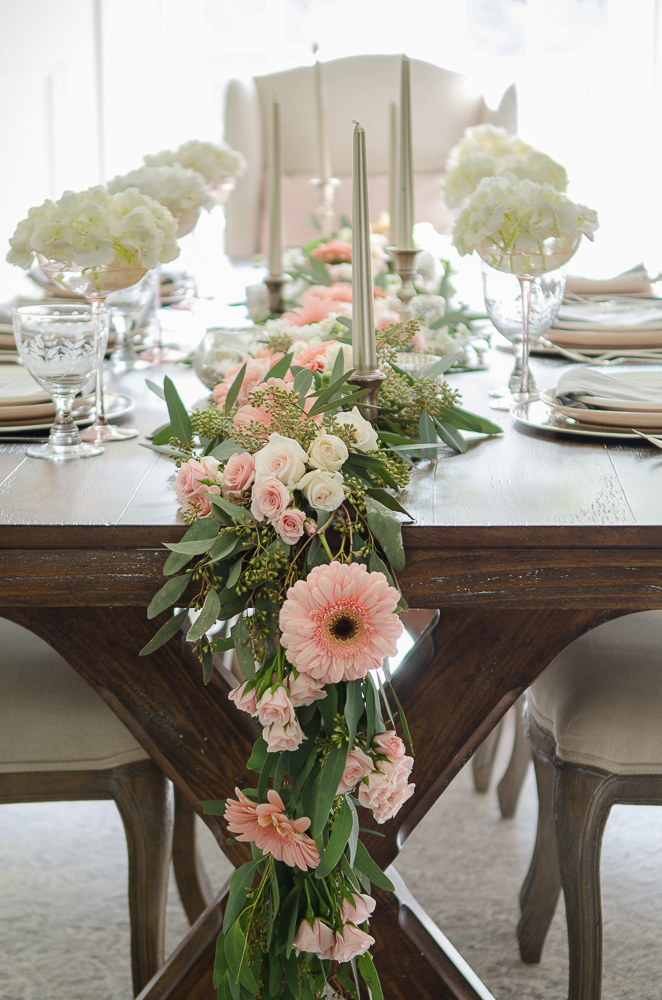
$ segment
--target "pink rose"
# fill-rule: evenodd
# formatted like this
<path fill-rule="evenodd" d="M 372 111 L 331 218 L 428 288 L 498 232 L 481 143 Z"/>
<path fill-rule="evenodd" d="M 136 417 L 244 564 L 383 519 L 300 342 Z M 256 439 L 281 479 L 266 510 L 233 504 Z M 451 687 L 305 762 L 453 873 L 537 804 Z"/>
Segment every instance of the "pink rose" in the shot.
<path fill-rule="evenodd" d="M 255 697 L 255 686 L 251 681 L 246 681 L 228 693 L 228 698 L 234 702 L 237 708 L 254 716 L 257 714 L 257 709 Z"/>
<path fill-rule="evenodd" d="M 396 815 L 402 805 L 413 793 L 415 786 L 407 783 L 407 779 L 412 769 L 413 763 L 413 758 L 405 756 L 396 762 L 388 761 L 379 761 L 379 769 L 374 771 L 359 785 L 358 796 L 360 804 L 366 808 L 370 809 L 378 823 L 382 824 Z"/>
<path fill-rule="evenodd" d="M 287 381 L 281 378 L 271 377 L 257 387 L 260 391 L 269 388 L 279 388 L 291 393 L 294 389 L 293 380 Z"/>
<path fill-rule="evenodd" d="M 272 364 L 270 358 L 254 358 L 248 355 L 243 360 L 230 368 L 226 374 L 222 383 L 215 387 L 212 394 L 213 402 L 220 406 L 224 404 L 229 389 L 245 363 L 247 366 L 243 381 L 236 400 L 238 407 L 248 403 L 250 390 L 262 383 Z"/>
<path fill-rule="evenodd" d="M 263 730 L 263 738 L 267 743 L 268 752 L 273 752 L 292 751 L 297 749 L 302 741 L 306 738 L 302 731 L 296 715 L 293 720 L 284 726 L 277 723 L 272 723 L 270 727 Z"/>
<path fill-rule="evenodd" d="M 397 761 L 405 756 L 405 745 L 393 730 L 374 735 L 372 743 L 378 753 L 387 755 L 391 761 Z"/>
<path fill-rule="evenodd" d="M 414 783 L 408 783 L 399 789 L 393 792 L 385 804 L 374 812 L 375 819 L 381 824 L 390 820 L 398 813 L 401 807 L 413 794 L 416 787 Z"/>
<path fill-rule="evenodd" d="M 312 926 L 304 919 L 298 929 L 293 941 L 293 946 L 297 951 L 313 953 L 321 958 L 323 954 L 333 948 L 335 940 L 334 933 L 330 927 L 316 918 Z"/>
<path fill-rule="evenodd" d="M 294 707 L 307 706 L 317 700 L 321 700 L 327 697 L 327 693 L 323 690 L 323 686 L 308 674 L 304 673 L 299 673 L 297 677 L 293 671 L 286 679 L 286 683 L 290 693 L 290 698 Z"/>
<path fill-rule="evenodd" d="M 379 768 L 388 776 L 394 790 L 398 790 L 406 784 L 414 764 L 414 759 L 408 756 L 404 756 L 396 761 L 379 761 Z"/>
<path fill-rule="evenodd" d="M 375 939 L 350 923 L 346 923 L 340 932 L 336 933 L 336 940 L 331 957 L 339 962 L 348 962 L 353 958 L 363 954 L 375 943 Z"/>
<path fill-rule="evenodd" d="M 257 704 L 257 715 L 262 726 L 267 727 L 273 723 L 277 723 L 282 726 L 294 720 L 295 716 L 294 707 L 290 699 L 288 691 L 284 685 L 280 684 L 275 688 L 268 688 Z"/>
<path fill-rule="evenodd" d="M 337 794 L 343 794 L 352 790 L 359 781 L 373 771 L 373 762 L 371 758 L 365 754 L 363 750 L 355 746 L 352 751 L 348 754 L 345 767 L 341 781 L 338 787 Z"/>
<path fill-rule="evenodd" d="M 255 353 L 255 359 L 268 359 L 271 367 L 272 367 L 285 356 L 282 352 L 275 352 L 270 349 L 266 348 L 261 351 Z"/>
<path fill-rule="evenodd" d="M 240 407 L 235 414 L 233 418 L 233 423 L 237 428 L 248 426 L 251 422 L 256 422 L 265 426 L 269 427 L 272 417 L 263 406 L 257 407 L 250 404 L 247 404 Z"/>
<path fill-rule="evenodd" d="M 376 903 L 372 897 L 363 893 L 359 894 L 353 893 L 353 903 L 346 899 L 343 902 L 341 915 L 344 923 L 360 924 L 367 920 L 374 910 Z"/>
<path fill-rule="evenodd" d="M 291 494 L 288 488 L 278 479 L 271 477 L 265 477 L 258 480 L 252 487 L 251 512 L 258 521 L 262 521 L 266 517 L 271 521 L 279 517 L 291 502 Z"/>
<path fill-rule="evenodd" d="M 311 255 L 324 263 L 333 264 L 343 262 L 352 262 L 352 245 L 344 241 L 336 240 L 330 240 L 319 245 L 311 251 Z"/>
<path fill-rule="evenodd" d="M 302 537 L 306 515 L 301 509 L 293 508 L 285 511 L 278 517 L 272 520 L 271 522 L 283 541 L 290 545 L 294 544 Z"/>
<path fill-rule="evenodd" d="M 306 532 L 310 535 L 314 535 L 317 530 L 317 525 L 315 521 L 309 518 L 305 522 L 304 527 Z"/>
<path fill-rule="evenodd" d="M 221 478 L 222 493 L 225 498 L 231 500 L 239 498 L 253 481 L 255 474 L 255 466 L 253 456 L 249 453 L 245 452 L 232 455 L 226 465 Z"/>
<path fill-rule="evenodd" d="M 200 459 L 190 459 L 181 466 L 174 483 L 173 487 L 182 505 L 182 512 L 187 513 L 197 513 L 198 517 L 208 517 L 211 512 L 211 502 L 203 495 L 207 493 L 220 494 L 220 486 L 216 485 L 210 486 L 200 482 L 204 479 L 218 480 L 219 461 L 208 456 Z"/>

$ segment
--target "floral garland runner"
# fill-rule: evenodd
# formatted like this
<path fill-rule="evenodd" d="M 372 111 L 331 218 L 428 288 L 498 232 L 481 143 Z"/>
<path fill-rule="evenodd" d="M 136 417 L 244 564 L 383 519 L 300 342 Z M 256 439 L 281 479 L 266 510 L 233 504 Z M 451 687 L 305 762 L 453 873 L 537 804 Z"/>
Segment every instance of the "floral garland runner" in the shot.
<path fill-rule="evenodd" d="M 435 406 L 441 406 L 464 427 L 470 416 L 485 434 L 500 429 L 456 407 L 456 396 L 430 379 L 416 381 L 393 367 L 389 376 L 407 388 L 401 420 L 387 418 L 389 430 L 375 429 L 355 406 L 364 394 L 348 383 L 343 346 L 338 344 L 329 370 L 294 363 L 293 354 L 250 358 L 216 390 L 209 408 L 188 414 L 171 380 L 153 388 L 167 403 L 170 420 L 148 446 L 172 456 L 180 466 L 174 485 L 190 527 L 180 543 L 171 543 L 164 571 L 169 579 L 150 604 L 149 616 L 180 606 L 143 651 L 146 655 L 176 634 L 191 608 L 201 612 L 187 634 L 199 652 L 205 683 L 211 678 L 213 654 L 233 650 L 244 679 L 228 696 L 264 727 L 246 767 L 257 774 L 257 787 L 234 790 L 236 798 L 202 803 L 208 813 L 225 817 L 230 835 L 251 845 L 253 858 L 234 873 L 216 953 L 214 981 L 220 1000 L 311 1000 L 331 996 L 358 998 L 360 975 L 375 1000 L 383 995 L 370 952 L 371 883 L 390 891 L 393 887 L 359 838 L 359 808 L 369 809 L 379 825 L 394 817 L 415 789 L 409 779 L 414 760 L 407 724 L 389 677 L 388 658 L 394 656 L 403 627 L 397 612 L 407 608 L 394 575 L 405 567 L 399 513 L 406 513 L 392 492 L 407 485 L 413 455 L 436 455 Z M 421 442 L 405 435 L 415 424 L 421 429 Z M 196 593 L 186 608 L 180 608 L 183 593 Z"/>

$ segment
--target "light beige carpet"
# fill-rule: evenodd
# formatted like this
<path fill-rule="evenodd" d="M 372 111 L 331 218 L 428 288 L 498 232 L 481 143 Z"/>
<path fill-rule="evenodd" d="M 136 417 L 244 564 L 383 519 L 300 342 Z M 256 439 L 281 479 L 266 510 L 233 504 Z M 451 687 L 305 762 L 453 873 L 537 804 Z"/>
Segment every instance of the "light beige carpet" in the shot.
<path fill-rule="evenodd" d="M 126 892 L 127 864 L 122 826 L 113 803 L 97 802 L 0 806 L 0 999 L 5 1000 L 127 1000 L 131 997 Z M 499 820 L 495 794 L 475 795 L 469 768 L 463 771 L 404 847 L 397 868 L 415 895 L 481 977 L 498 1000 L 565 1000 L 567 984 L 567 952 L 562 901 L 551 929 L 541 965 L 528 967 L 521 964 L 516 947 L 517 895 L 529 861 L 536 825 L 535 783 L 530 773 L 515 821 Z M 662 968 L 662 808 L 617 807 L 608 823 L 603 852 L 603 881 L 605 924 L 605 969 L 604 1000 L 647 1000 L 659 997 Z M 219 887 L 231 870 L 204 827 L 200 846 L 213 884 Z M 172 882 L 168 908 L 167 944 L 170 952 L 188 927 Z M 500 767 L 507 750 L 504 739 Z"/>

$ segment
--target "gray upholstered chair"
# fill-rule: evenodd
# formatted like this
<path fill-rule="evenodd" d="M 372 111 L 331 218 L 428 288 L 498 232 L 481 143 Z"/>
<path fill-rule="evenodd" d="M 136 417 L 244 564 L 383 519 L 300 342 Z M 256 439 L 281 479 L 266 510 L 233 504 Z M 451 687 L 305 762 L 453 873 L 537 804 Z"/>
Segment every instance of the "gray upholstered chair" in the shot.
<path fill-rule="evenodd" d="M 226 206 L 226 251 L 230 257 L 245 258 L 266 249 L 268 141 L 272 100 L 275 95 L 282 101 L 284 245 L 302 245 L 316 235 L 308 220 L 312 218 L 319 201 L 318 191 L 309 181 L 318 176 L 314 67 L 305 66 L 244 81 L 231 80 L 226 94 L 225 137 L 232 147 L 243 153 L 248 164 L 245 176 L 238 179 L 234 194 Z M 388 175 L 391 102 L 399 100 L 401 58 L 397 55 L 361 55 L 324 62 L 323 67 L 328 107 L 328 131 L 333 174 L 341 181 L 335 197 L 336 215 L 351 217 L 352 118 L 360 120 L 366 130 L 371 218 L 388 208 Z M 412 124 L 414 171 L 415 221 L 429 221 L 437 228 L 448 228 L 450 217 L 442 208 L 440 186 L 447 154 L 467 126 L 489 121 L 516 131 L 516 96 L 514 86 L 506 91 L 497 110 L 491 111 L 465 76 L 413 58 L 411 62 Z"/>
<path fill-rule="evenodd" d="M 612 804 L 662 805 L 662 610 L 632 614 L 607 623 L 577 639 L 553 662 L 529 690 L 525 720 L 533 748 L 540 806 L 536 844 L 531 865 L 520 894 L 521 914 L 518 930 L 521 957 L 525 962 L 538 963 L 562 887 L 564 892 L 568 930 L 570 973 L 569 1000 L 600 1000 L 602 975 L 602 923 L 600 877 L 601 840 Z"/>
<path fill-rule="evenodd" d="M 502 818 L 513 818 L 516 812 L 518 801 L 531 758 L 530 744 L 525 732 L 523 719 L 525 696 L 521 696 L 510 711 L 514 721 L 514 734 L 511 755 L 507 768 L 497 786 L 497 794 Z M 485 794 L 489 790 L 497 751 L 504 726 L 501 720 L 477 750 L 472 758 L 472 772 L 475 791 L 480 794 Z"/>
<path fill-rule="evenodd" d="M 173 835 L 173 796 L 171 783 L 96 692 L 47 643 L 18 624 L 0 618 L 0 803 L 104 799 L 114 799 L 125 828 L 129 862 L 129 903 L 133 988 L 137 995 L 163 962 L 166 893 Z M 193 810 L 183 800 L 178 801 L 174 860 L 178 886 L 190 921 L 197 918 L 209 894 L 198 882 L 193 834 Z"/>

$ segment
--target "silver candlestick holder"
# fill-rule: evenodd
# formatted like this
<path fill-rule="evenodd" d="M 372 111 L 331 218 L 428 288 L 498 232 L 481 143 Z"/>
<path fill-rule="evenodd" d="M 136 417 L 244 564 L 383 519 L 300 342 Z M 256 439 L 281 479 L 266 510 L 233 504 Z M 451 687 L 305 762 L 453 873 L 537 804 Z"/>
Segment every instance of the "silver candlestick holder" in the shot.
<path fill-rule="evenodd" d="M 399 311 L 402 322 L 406 323 L 415 317 L 409 303 L 416 293 L 413 284 L 413 279 L 416 273 L 416 257 L 422 250 L 417 248 L 405 248 L 389 247 L 388 251 L 394 260 L 396 270 L 401 279 L 401 287 L 397 293 L 400 302 Z"/>
<path fill-rule="evenodd" d="M 287 276 L 281 275 L 279 276 L 270 276 L 264 279 L 264 283 L 267 287 L 268 293 L 269 311 L 271 315 L 280 315 L 285 312 L 286 308 L 283 296 L 283 288 L 288 279 Z"/>
<path fill-rule="evenodd" d="M 378 413 L 377 398 L 380 386 L 386 376 L 381 370 L 373 370 L 375 371 L 362 373 L 356 372 L 347 380 L 351 384 L 356 385 L 361 389 L 366 389 L 370 391 L 359 401 L 358 406 L 361 413 L 370 423 L 374 423 Z"/>
<path fill-rule="evenodd" d="M 334 206 L 335 188 L 340 185 L 340 180 L 336 178 L 323 179 L 313 178 L 310 183 L 320 188 L 320 206 L 315 210 L 315 215 L 320 225 L 323 238 L 326 239 L 330 238 L 336 230 Z"/>

